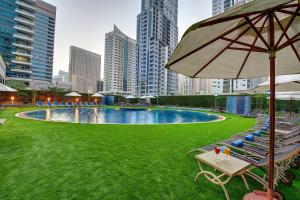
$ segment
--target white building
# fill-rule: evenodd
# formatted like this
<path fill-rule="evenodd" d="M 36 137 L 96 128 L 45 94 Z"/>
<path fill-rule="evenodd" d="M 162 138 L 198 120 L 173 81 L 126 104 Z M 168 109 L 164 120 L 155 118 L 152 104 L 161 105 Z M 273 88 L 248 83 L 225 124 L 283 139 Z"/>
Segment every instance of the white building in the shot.
<path fill-rule="evenodd" d="M 97 92 L 97 81 L 100 81 L 101 73 L 101 55 L 76 47 L 72 46 L 70 48 L 69 75 L 69 81 L 71 82 L 72 86 L 72 90 L 77 91 L 81 93 L 93 93 Z"/>
<path fill-rule="evenodd" d="M 142 0 L 141 12 L 137 18 L 137 92 L 142 95 L 174 95 L 178 93 L 178 77 L 176 73 L 165 68 L 165 65 L 172 53 L 175 49 L 178 41 L 178 29 L 177 25 L 178 21 L 178 0 Z"/>
<path fill-rule="evenodd" d="M 104 91 L 123 91 L 131 93 L 136 93 L 136 41 L 130 38 L 119 30 L 115 24 L 113 32 L 106 33 L 105 38 L 105 43 L 104 78 Z"/>

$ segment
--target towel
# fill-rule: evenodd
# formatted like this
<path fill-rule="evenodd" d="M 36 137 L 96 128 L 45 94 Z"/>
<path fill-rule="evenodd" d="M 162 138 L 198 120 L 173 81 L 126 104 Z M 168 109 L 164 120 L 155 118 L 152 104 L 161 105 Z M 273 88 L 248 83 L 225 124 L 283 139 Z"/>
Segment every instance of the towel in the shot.
<path fill-rule="evenodd" d="M 261 130 L 263 131 L 267 131 L 268 129 L 268 127 L 264 126 L 266 127 L 262 127 Z"/>
<path fill-rule="evenodd" d="M 261 132 L 259 131 L 255 131 L 251 134 L 254 136 L 260 137 L 261 136 Z"/>
<path fill-rule="evenodd" d="M 253 142 L 254 140 L 254 136 L 249 134 L 250 135 L 245 136 L 245 140 L 248 141 Z"/>
<path fill-rule="evenodd" d="M 231 143 L 233 145 L 231 146 L 238 147 L 243 147 L 243 142 L 240 138 L 239 140 L 237 140 Z"/>

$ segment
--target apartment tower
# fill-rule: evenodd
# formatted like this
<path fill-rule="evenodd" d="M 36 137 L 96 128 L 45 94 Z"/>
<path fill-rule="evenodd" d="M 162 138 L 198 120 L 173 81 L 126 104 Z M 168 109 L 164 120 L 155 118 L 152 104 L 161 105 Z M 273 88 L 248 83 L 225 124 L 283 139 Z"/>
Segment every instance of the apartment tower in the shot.
<path fill-rule="evenodd" d="M 75 91 L 82 93 L 93 93 L 97 92 L 97 81 L 100 81 L 101 67 L 101 55 L 73 46 L 71 46 L 70 49 L 69 73 L 69 81 L 71 82 L 72 86 L 72 90 Z"/>
<path fill-rule="evenodd" d="M 178 41 L 178 29 L 177 25 L 178 21 L 178 0 L 142 0 L 141 12 L 137 18 L 137 92 L 142 95 L 174 95 L 178 93 L 178 77 L 175 72 L 165 69 L 165 65 L 172 53 L 175 49 Z"/>
<path fill-rule="evenodd" d="M 35 25 L 35 29 L 32 54 L 33 55 L 32 62 L 32 70 L 30 86 L 38 89 L 42 88 L 46 88 L 52 83 L 53 67 L 54 43 L 55 31 L 56 11 L 56 7 L 53 6 L 45 2 L 40 0 L 36 0 Z"/>
<path fill-rule="evenodd" d="M 121 92 L 136 93 L 136 40 L 132 39 L 120 31 L 115 24 L 112 32 L 106 33 L 105 38 L 105 47 L 104 70 L 104 90 L 107 92 L 117 91 Z"/>

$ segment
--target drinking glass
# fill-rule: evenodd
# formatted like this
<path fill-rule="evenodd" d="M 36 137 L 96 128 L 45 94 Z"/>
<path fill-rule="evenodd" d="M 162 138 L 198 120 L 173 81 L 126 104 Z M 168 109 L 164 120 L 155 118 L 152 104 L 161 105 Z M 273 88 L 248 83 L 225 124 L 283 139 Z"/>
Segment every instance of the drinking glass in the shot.
<path fill-rule="evenodd" d="M 225 160 L 229 160 L 229 157 L 228 157 L 230 154 L 231 150 L 228 148 L 227 147 L 224 151 L 224 153 L 226 156 L 225 155 Z"/>
<path fill-rule="evenodd" d="M 221 149 L 220 148 L 216 146 L 215 148 L 214 146 L 214 150 L 216 155 L 216 157 L 214 158 L 219 159 L 218 155 L 220 154 Z"/>

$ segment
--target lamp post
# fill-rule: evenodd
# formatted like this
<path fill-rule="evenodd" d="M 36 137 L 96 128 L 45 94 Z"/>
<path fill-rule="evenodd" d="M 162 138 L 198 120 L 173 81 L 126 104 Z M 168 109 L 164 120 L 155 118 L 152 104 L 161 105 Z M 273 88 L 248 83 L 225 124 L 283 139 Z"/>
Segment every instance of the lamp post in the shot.
<path fill-rule="evenodd" d="M 13 96 L 11 96 L 10 100 L 11 98 L 11 103 L 13 106 L 14 102 L 15 97 Z"/>
<path fill-rule="evenodd" d="M 213 95 L 215 96 L 215 111 L 217 108 L 217 100 L 218 94 Z"/>

